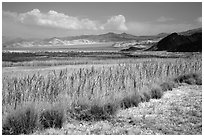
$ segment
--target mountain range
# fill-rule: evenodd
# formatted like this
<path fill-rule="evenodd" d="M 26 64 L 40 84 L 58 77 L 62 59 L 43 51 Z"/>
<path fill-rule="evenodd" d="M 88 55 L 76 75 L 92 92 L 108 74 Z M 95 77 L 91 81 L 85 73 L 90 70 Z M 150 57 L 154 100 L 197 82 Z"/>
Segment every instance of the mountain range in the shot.
<path fill-rule="evenodd" d="M 63 37 L 55 37 L 47 39 L 38 40 L 30 39 L 21 39 L 23 38 L 10 39 L 5 36 L 2 37 L 3 47 L 3 48 L 10 47 L 23 47 L 42 46 L 60 46 L 65 45 L 63 46 L 82 44 L 91 44 L 109 42 L 115 42 L 130 41 L 134 40 L 135 41 L 148 40 L 152 40 L 164 37 L 168 35 L 167 33 L 162 33 L 157 35 L 145 36 L 135 36 L 130 34 L 124 33 L 118 34 L 110 32 L 109 33 L 98 35 L 83 35 L 79 36 Z"/>
<path fill-rule="evenodd" d="M 173 33 L 164 38 L 150 48 L 149 47 L 148 51 L 160 51 L 177 52 L 202 52 L 202 32 L 194 32 L 196 33 L 185 35 L 180 35 L 176 33 Z"/>
<path fill-rule="evenodd" d="M 197 28 L 195 29 L 189 30 L 181 32 L 169 34 L 163 38 L 157 41 L 153 41 L 152 45 L 151 46 L 141 47 L 141 45 L 138 46 L 138 44 L 132 45 L 125 49 L 120 50 L 124 52 L 141 51 L 159 51 L 178 52 L 202 52 L 202 28 Z"/>
<path fill-rule="evenodd" d="M 2 42 L 3 48 L 22 47 L 41 47 L 60 46 L 78 45 L 85 44 L 89 44 L 104 43 L 109 42 L 116 43 L 112 45 L 115 47 L 121 47 L 119 46 L 121 45 L 117 46 L 117 43 L 122 43 L 122 46 L 127 47 L 129 47 L 126 45 L 130 45 L 136 43 L 137 46 L 146 43 L 151 43 L 153 44 L 157 43 L 162 39 L 168 36 L 170 34 L 168 33 L 161 33 L 156 35 L 144 36 L 135 36 L 130 34 L 124 33 L 118 34 L 111 32 L 109 32 L 109 33 L 97 35 L 82 35 L 78 36 L 60 37 L 56 37 L 45 39 L 24 39 L 20 38 L 12 39 L 8 37 L 4 36 L 2 38 Z M 198 32 L 202 33 L 202 28 L 196 28 L 198 29 L 194 29 L 182 32 L 178 32 L 178 35 L 186 36 L 186 37 Z M 150 49 L 156 49 L 154 44 L 154 47 Z"/>

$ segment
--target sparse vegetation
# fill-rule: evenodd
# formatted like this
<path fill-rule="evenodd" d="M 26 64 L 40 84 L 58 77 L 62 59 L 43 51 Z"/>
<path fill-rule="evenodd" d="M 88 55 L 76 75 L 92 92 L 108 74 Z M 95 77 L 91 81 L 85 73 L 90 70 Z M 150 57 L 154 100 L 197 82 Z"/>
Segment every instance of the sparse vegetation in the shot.
<path fill-rule="evenodd" d="M 201 74 L 191 73 L 189 74 L 185 74 L 178 77 L 174 79 L 175 82 L 180 83 L 186 83 L 192 85 L 196 84 L 197 85 L 202 85 L 202 75 Z"/>
<path fill-rule="evenodd" d="M 163 93 L 163 91 L 161 87 L 157 85 L 153 85 L 151 88 L 150 93 L 151 98 L 156 99 L 160 99 L 162 97 Z"/>
<path fill-rule="evenodd" d="M 54 107 L 36 112 L 38 113 L 38 121 L 43 128 L 55 127 L 56 128 L 61 128 L 67 117 L 73 118 L 79 120 L 102 120 L 110 118 L 116 113 L 118 109 L 123 108 L 121 109 L 137 106 L 141 102 L 149 101 L 152 98 L 160 99 L 165 91 L 170 90 L 176 85 L 172 82 L 186 82 L 186 73 L 187 74 L 201 73 L 202 59 L 177 59 L 173 61 L 161 61 L 149 60 L 143 61 L 133 64 L 120 64 L 108 67 L 101 67 L 97 68 L 93 67 L 87 68 L 82 68 L 68 75 L 69 70 L 67 69 L 62 70 L 58 73 L 51 71 L 46 77 L 39 74 L 35 74 L 31 76 L 19 77 L 4 77 L 3 80 L 2 99 L 3 117 L 5 121 L 12 119 L 15 112 L 9 110 L 14 109 L 16 112 L 18 107 L 28 102 L 32 102 L 36 104 L 40 102 L 46 102 L 49 104 L 54 104 L 61 102 L 61 109 L 57 109 Z M 32 131 L 40 125 L 34 125 L 27 131 L 17 129 L 12 134 L 27 134 L 32 133 Z M 6 123 L 3 129 L 3 134 L 10 134 L 6 129 L 14 124 L 10 122 L 4 122 Z M 189 84 L 203 84 L 196 75 L 190 75 L 189 78 L 193 78 L 197 81 Z M 169 82 L 168 80 L 176 77 L 183 74 L 185 78 L 179 77 Z M 18 115 L 24 115 L 26 112 L 21 109 Z M 20 121 L 16 119 L 14 123 L 18 123 Z M 148 88 L 144 88 L 148 83 Z M 25 127 L 23 123 L 21 127 Z"/>
<path fill-rule="evenodd" d="M 167 81 L 169 82 L 164 82 L 160 84 L 160 86 L 164 92 L 165 91 L 172 90 L 174 88 L 178 87 L 178 84 L 177 84 L 172 81 Z"/>
<path fill-rule="evenodd" d="M 156 58 L 157 60 L 166 58 L 165 59 L 169 60 L 181 58 L 191 58 L 194 56 L 200 56 L 200 53 L 184 53 L 160 52 L 161 51 L 153 52 L 147 52 L 149 51 L 141 52 L 137 52 L 132 54 L 128 52 L 128 53 L 113 51 L 82 51 L 32 51 L 26 52 L 26 51 L 21 53 L 15 52 L 3 52 L 2 55 L 2 67 L 26 66 L 32 66 L 36 67 L 41 66 L 50 66 L 69 65 L 90 64 L 110 64 L 117 63 L 115 64 L 124 63 L 129 63 L 133 64 L 141 60 L 142 58 L 142 62 L 146 57 L 146 59 L 151 58 L 151 59 Z"/>
<path fill-rule="evenodd" d="M 37 125 L 37 120 L 38 114 L 34 105 L 30 104 L 26 104 L 28 105 L 18 106 L 18 108 L 17 109 L 12 111 L 3 119 L 2 128 L 2 134 L 5 135 L 12 135 L 25 134 L 29 134 L 33 132 L 36 129 Z"/>
<path fill-rule="evenodd" d="M 64 120 L 64 116 L 65 118 L 63 110 L 58 108 L 52 107 L 53 108 L 46 109 L 42 112 L 40 114 L 39 120 L 40 124 L 44 127 L 43 128 L 47 129 L 45 128 L 62 128 L 62 127 Z"/>
<path fill-rule="evenodd" d="M 151 98 L 151 96 L 149 88 L 145 87 L 143 87 L 140 91 L 139 93 L 141 101 L 142 102 L 148 102 Z"/>

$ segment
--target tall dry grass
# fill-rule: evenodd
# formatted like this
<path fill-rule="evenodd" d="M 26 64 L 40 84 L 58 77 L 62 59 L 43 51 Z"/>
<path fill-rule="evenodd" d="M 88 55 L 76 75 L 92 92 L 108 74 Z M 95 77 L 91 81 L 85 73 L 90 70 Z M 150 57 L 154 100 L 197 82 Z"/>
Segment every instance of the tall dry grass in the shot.
<path fill-rule="evenodd" d="M 152 60 L 140 62 L 133 64 L 120 64 L 109 67 L 104 67 L 96 68 L 93 66 L 89 68 L 80 68 L 79 71 L 73 72 L 70 76 L 68 69 L 61 70 L 59 74 L 52 70 L 46 77 L 39 74 L 35 74 L 31 76 L 21 77 L 3 77 L 2 98 L 2 102 L 3 116 L 8 114 L 22 104 L 26 104 L 26 102 L 47 102 L 51 104 L 60 103 L 66 113 L 66 117 L 76 118 L 81 120 L 102 119 L 114 114 L 118 108 L 126 108 L 129 106 L 137 106 L 140 101 L 149 100 L 150 97 L 159 98 L 163 95 L 155 88 L 149 93 L 141 89 L 148 85 L 164 82 L 181 75 L 192 73 L 202 73 L 202 63 L 201 59 L 178 59 L 173 61 L 158 61 Z M 145 93 L 142 99 L 138 95 L 142 94 Z M 115 104 L 122 104 L 118 106 Z M 146 95 L 148 99 L 145 98 Z"/>

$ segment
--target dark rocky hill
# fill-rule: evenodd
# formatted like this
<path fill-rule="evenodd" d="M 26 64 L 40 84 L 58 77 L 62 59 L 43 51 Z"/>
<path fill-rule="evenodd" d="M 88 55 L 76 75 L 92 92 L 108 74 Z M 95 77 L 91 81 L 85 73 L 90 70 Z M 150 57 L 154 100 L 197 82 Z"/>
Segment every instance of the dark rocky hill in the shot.
<path fill-rule="evenodd" d="M 161 51 L 178 52 L 202 52 L 202 32 L 195 32 L 194 34 L 183 36 L 185 35 L 180 35 L 176 33 L 173 33 L 169 35 L 161 40 L 156 44 L 151 47 L 152 48 L 146 49 L 149 51 Z"/>

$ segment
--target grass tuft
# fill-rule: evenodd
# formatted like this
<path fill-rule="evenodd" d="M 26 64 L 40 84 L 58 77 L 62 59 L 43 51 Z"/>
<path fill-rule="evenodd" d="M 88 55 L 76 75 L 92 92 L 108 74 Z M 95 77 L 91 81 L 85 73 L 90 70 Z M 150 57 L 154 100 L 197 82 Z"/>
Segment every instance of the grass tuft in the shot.
<path fill-rule="evenodd" d="M 100 106 L 95 104 L 91 106 L 88 112 L 92 119 L 97 120 L 104 120 L 108 118 L 109 118 L 109 116 L 106 112 L 106 111 L 103 106 Z"/>
<path fill-rule="evenodd" d="M 69 111 L 71 118 L 75 118 L 73 119 L 88 121 L 93 120 L 97 121 L 101 120 L 105 120 L 111 118 L 111 116 L 115 114 L 118 108 L 115 103 L 112 103 L 108 102 L 110 103 L 100 104 L 96 103 L 90 104 L 78 104 L 70 110 Z"/>
<path fill-rule="evenodd" d="M 160 99 L 162 97 L 163 93 L 163 92 L 160 86 L 156 85 L 152 85 L 150 90 L 151 98 L 156 99 Z"/>
<path fill-rule="evenodd" d="M 44 127 L 43 128 L 47 129 L 45 128 L 62 128 L 62 127 L 64 120 L 65 115 L 63 109 L 61 107 L 57 108 L 57 106 L 53 106 L 49 108 L 44 110 L 40 113 L 39 120 L 40 124 Z"/>
<path fill-rule="evenodd" d="M 194 73 L 189 73 L 191 74 L 186 74 L 179 76 L 173 80 L 176 82 L 179 83 L 186 83 L 192 85 L 202 85 L 202 75 L 200 74 L 201 75 Z"/>
<path fill-rule="evenodd" d="M 162 91 L 166 91 L 170 90 L 171 92 L 172 89 L 177 87 L 177 84 L 173 82 L 169 81 L 167 82 L 163 82 L 165 83 L 160 84 L 160 86 L 162 89 Z"/>
<path fill-rule="evenodd" d="M 133 95 L 128 95 L 123 98 L 120 103 L 121 108 L 124 109 L 132 107 L 137 107 L 138 105 L 141 101 L 141 99 L 140 94 L 131 94 Z"/>
<path fill-rule="evenodd" d="M 114 103 L 108 103 L 104 105 L 104 111 L 109 115 L 115 115 L 116 111 L 117 113 L 118 108 L 118 104 L 116 102 Z"/>
<path fill-rule="evenodd" d="M 33 132 L 33 131 L 37 126 L 37 114 L 34 105 L 29 104 L 29 105 L 22 106 L 17 108 L 17 109 L 13 111 L 8 114 L 3 122 L 2 127 L 2 134 L 5 135 L 14 135 L 25 134 L 29 134 Z"/>
<path fill-rule="evenodd" d="M 89 108 L 88 104 L 84 103 L 85 104 L 72 104 L 72 107 L 71 108 L 67 110 L 68 114 L 72 119 L 81 120 L 87 120 L 85 121 L 90 120 L 89 116 L 87 116 L 88 106 Z"/>
<path fill-rule="evenodd" d="M 151 98 L 151 96 L 150 89 L 146 87 L 143 87 L 139 93 L 140 93 L 141 102 L 148 102 Z"/>

